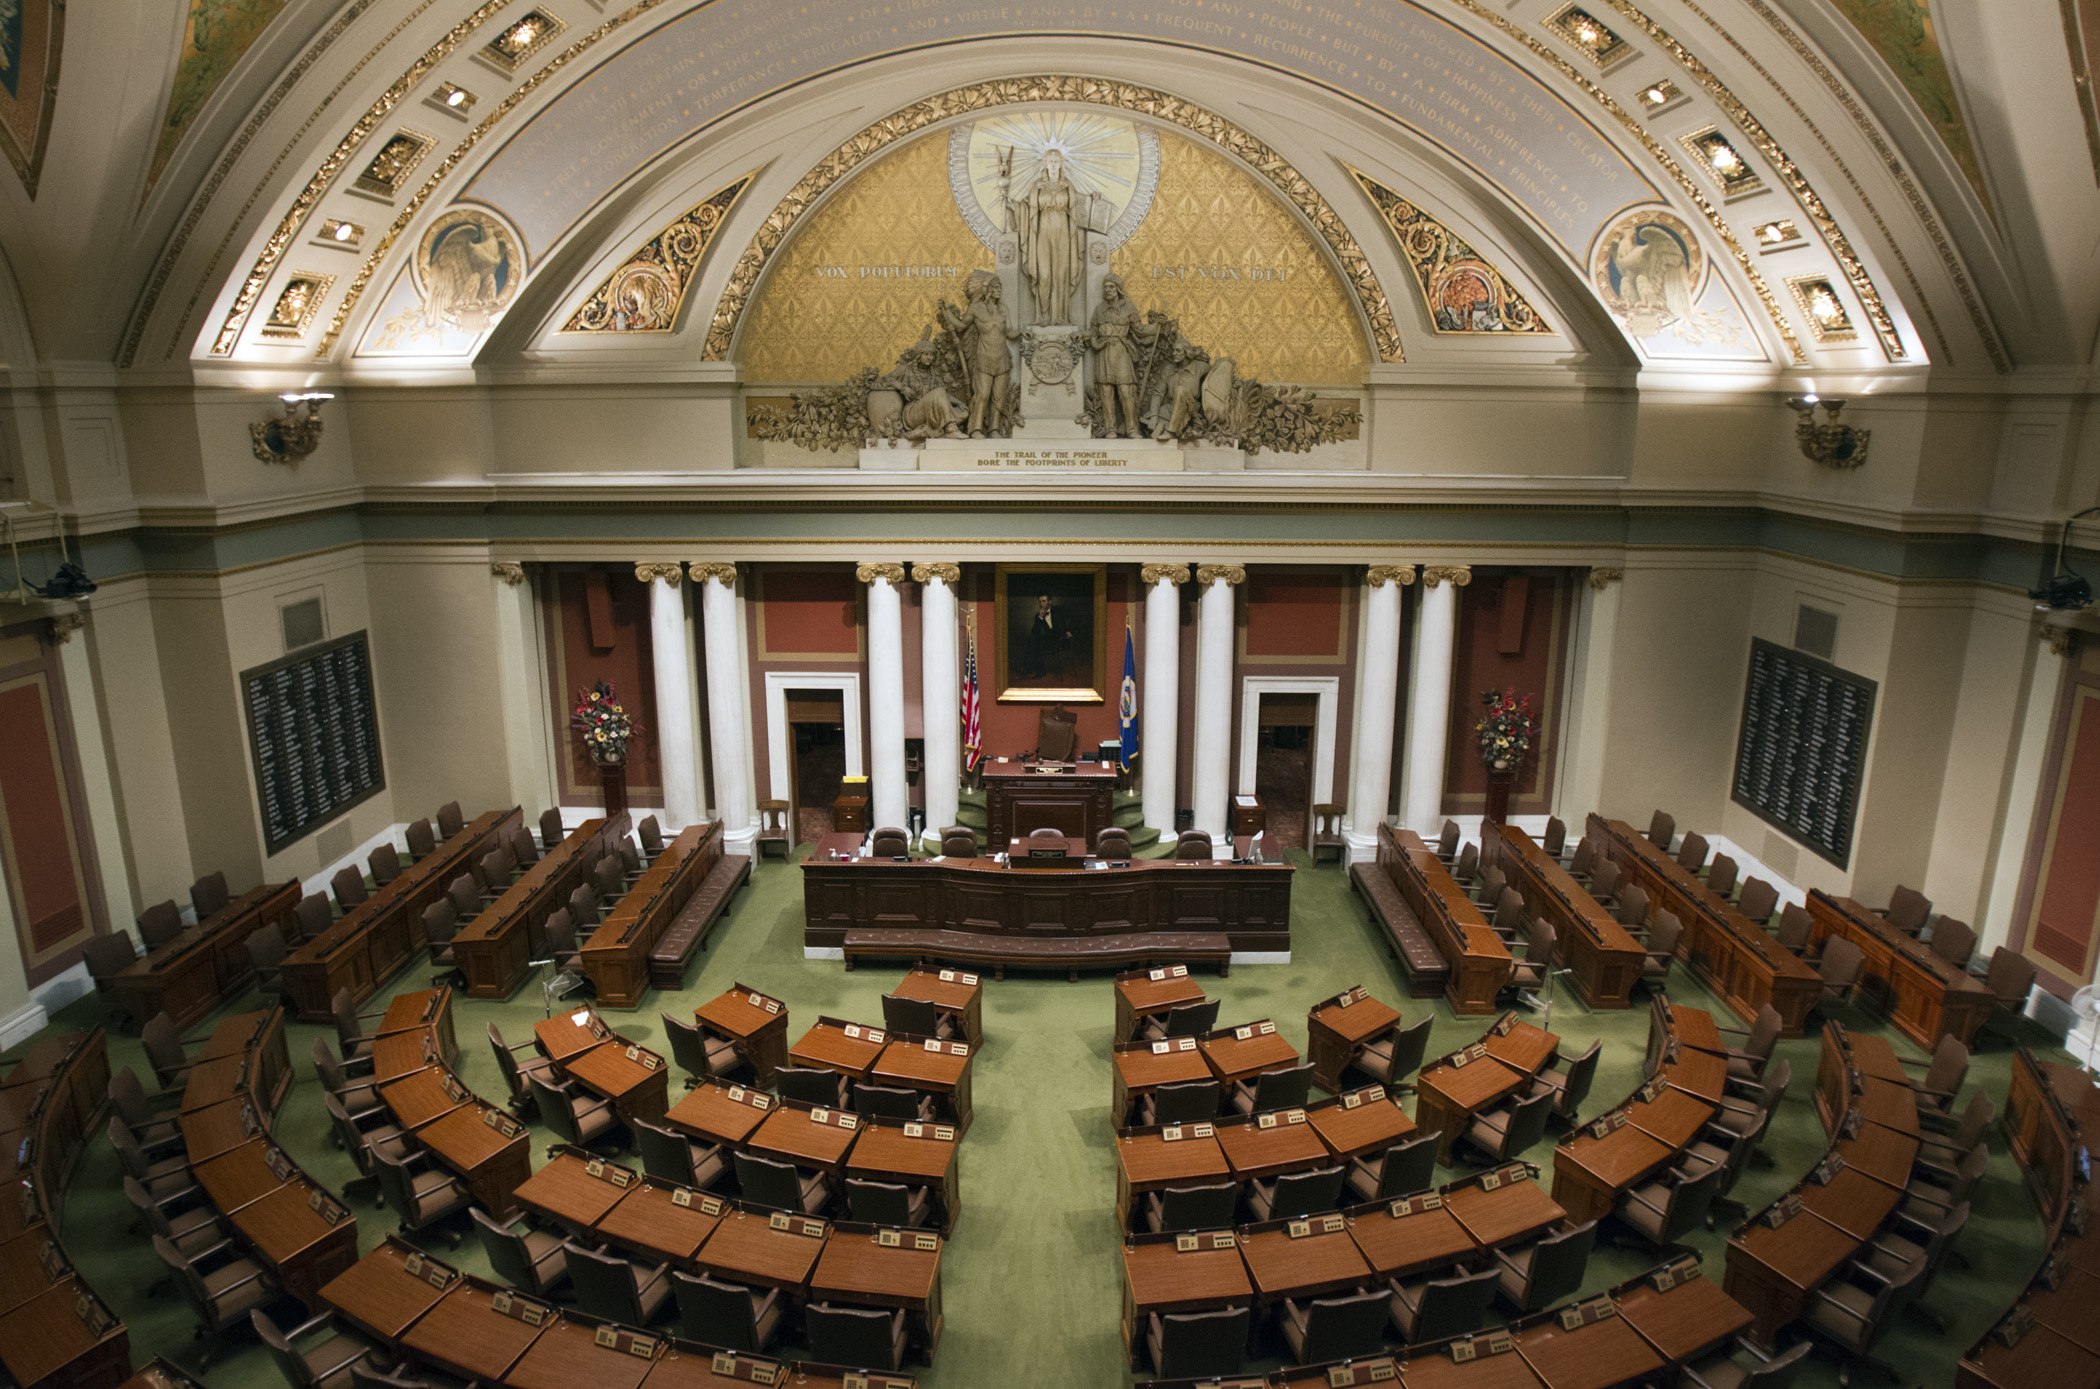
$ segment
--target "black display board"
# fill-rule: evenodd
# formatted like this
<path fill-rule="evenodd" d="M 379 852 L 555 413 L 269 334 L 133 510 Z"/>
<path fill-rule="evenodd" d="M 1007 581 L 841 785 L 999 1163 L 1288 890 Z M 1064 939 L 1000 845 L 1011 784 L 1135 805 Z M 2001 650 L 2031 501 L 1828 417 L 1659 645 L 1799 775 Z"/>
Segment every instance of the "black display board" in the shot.
<path fill-rule="evenodd" d="M 1757 638 L 1753 640 L 1732 789 L 1733 800 L 1840 867 L 1848 866 L 1866 745 L 1871 729 L 1877 685 L 1814 657 Z"/>
<path fill-rule="evenodd" d="M 243 673 L 241 678 L 267 852 L 274 853 L 383 788 L 384 776 L 365 632 L 359 632 Z"/>

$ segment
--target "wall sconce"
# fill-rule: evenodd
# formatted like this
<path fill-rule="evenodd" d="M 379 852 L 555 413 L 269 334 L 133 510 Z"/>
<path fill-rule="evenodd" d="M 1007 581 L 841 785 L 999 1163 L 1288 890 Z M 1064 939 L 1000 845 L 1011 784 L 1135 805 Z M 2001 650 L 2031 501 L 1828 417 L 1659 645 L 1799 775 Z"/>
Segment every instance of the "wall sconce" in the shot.
<path fill-rule="evenodd" d="M 318 447 L 324 425 L 319 413 L 320 402 L 333 398 L 331 393 L 322 392 L 282 393 L 283 410 L 279 417 L 250 424 L 250 429 L 254 454 L 259 461 L 266 463 L 295 463 L 307 457 Z"/>
<path fill-rule="evenodd" d="M 1856 429 L 1839 421 L 1839 415 L 1847 402 L 1843 399 L 1826 399 L 1813 394 L 1788 398 L 1785 404 L 1799 415 L 1796 438 L 1803 456 L 1820 465 L 1836 469 L 1857 468 L 1865 463 L 1872 430 Z M 1822 423 L 1816 423 L 1816 413 L 1820 406 L 1828 418 Z"/>

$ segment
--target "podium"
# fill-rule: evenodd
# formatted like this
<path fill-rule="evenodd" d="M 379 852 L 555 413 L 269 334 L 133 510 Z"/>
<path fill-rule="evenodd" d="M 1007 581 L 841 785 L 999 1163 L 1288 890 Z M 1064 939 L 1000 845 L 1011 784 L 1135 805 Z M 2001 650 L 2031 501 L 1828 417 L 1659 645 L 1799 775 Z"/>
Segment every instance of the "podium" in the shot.
<path fill-rule="evenodd" d="M 1099 832 L 1112 824 L 1112 803 L 1117 774 L 1114 763 L 1059 764 L 1056 771 L 1037 770 L 1033 764 L 990 762 L 982 766 L 989 824 L 988 854 L 1009 850 L 1009 840 L 1024 839 L 1037 828 L 1055 828 L 1091 848 Z"/>

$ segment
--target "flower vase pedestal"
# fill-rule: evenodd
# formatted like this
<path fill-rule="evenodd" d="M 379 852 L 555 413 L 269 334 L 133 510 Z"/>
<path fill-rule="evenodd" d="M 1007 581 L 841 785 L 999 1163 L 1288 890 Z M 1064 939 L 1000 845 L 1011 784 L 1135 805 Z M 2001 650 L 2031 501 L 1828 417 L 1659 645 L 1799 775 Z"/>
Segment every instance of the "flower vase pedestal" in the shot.
<path fill-rule="evenodd" d="M 1488 766 L 1485 814 L 1486 819 L 1498 824 L 1506 824 L 1515 773 L 1514 769 L 1492 765 Z"/>
<path fill-rule="evenodd" d="M 627 810 L 625 760 L 615 761 L 599 761 L 595 764 L 600 775 L 605 817 L 610 820 L 622 814 Z"/>

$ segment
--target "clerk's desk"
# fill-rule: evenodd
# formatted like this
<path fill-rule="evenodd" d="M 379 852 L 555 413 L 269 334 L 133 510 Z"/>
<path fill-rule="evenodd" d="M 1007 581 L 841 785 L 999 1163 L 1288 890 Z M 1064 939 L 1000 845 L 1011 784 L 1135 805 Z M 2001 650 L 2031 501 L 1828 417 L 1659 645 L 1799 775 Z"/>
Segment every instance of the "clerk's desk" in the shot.
<path fill-rule="evenodd" d="M 1037 829 L 1056 828 L 1088 845 L 1112 823 L 1112 803 L 1117 774 L 1113 762 L 1041 763 L 995 760 L 984 763 L 981 772 L 987 799 L 990 853 L 1008 850 L 1011 841 L 1024 839 Z"/>

